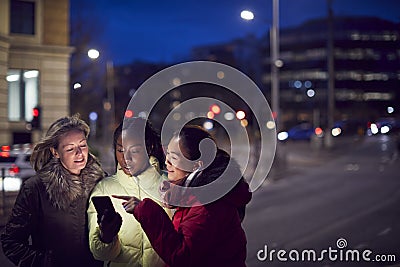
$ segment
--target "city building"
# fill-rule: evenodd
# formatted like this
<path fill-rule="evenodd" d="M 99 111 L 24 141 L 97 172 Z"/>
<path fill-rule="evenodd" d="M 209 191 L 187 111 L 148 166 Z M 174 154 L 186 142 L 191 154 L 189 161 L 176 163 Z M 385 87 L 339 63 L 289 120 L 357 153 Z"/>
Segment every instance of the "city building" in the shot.
<path fill-rule="evenodd" d="M 344 120 L 355 120 L 363 124 L 384 116 L 392 116 L 390 107 L 398 109 L 400 100 L 400 29 L 399 24 L 373 17 L 335 17 L 332 21 L 332 31 L 333 49 L 330 50 L 328 44 L 329 37 L 328 18 L 311 20 L 297 27 L 288 29 L 280 29 L 280 58 L 284 65 L 279 69 L 281 121 L 290 126 L 301 121 L 311 122 L 318 126 L 326 127 L 328 119 L 328 80 L 329 76 L 328 59 L 331 50 L 333 60 L 334 106 L 333 116 L 335 121 Z M 265 61 L 263 81 L 266 88 L 270 88 L 271 78 L 270 71 L 269 46 L 265 52 L 269 57 Z"/>
<path fill-rule="evenodd" d="M 356 121 L 365 126 L 368 121 L 372 121 L 380 117 L 396 115 L 387 112 L 399 110 L 400 96 L 400 24 L 373 17 L 332 17 L 332 41 L 334 104 L 334 121 L 351 120 Z M 280 59 L 283 64 L 279 69 L 279 83 L 280 129 L 289 128 L 297 123 L 306 121 L 318 126 L 327 127 L 328 121 L 328 83 L 329 79 L 328 62 L 329 51 L 328 46 L 329 34 L 327 17 L 308 21 L 298 27 L 281 29 L 279 43 Z M 269 34 L 259 39 L 252 39 L 234 40 L 228 43 L 204 46 L 194 48 L 192 54 L 193 60 L 209 60 L 228 64 L 244 72 L 260 87 L 267 99 L 271 103 L 271 63 Z"/>
<path fill-rule="evenodd" d="M 39 140 L 43 130 L 47 129 L 52 122 L 58 118 L 69 114 L 69 60 L 73 49 L 69 45 L 69 0 L 0 0 L 0 124 L 0 144 L 30 143 Z"/>

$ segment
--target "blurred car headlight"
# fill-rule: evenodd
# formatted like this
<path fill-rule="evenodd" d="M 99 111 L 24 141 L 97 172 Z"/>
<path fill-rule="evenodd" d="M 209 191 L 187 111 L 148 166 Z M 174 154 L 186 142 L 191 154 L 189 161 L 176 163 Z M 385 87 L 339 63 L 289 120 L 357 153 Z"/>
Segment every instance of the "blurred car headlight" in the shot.
<path fill-rule="evenodd" d="M 331 132 L 332 136 L 336 137 L 340 135 L 342 131 L 340 127 L 336 127 L 332 129 Z"/>
<path fill-rule="evenodd" d="M 380 130 L 381 133 L 384 134 L 388 133 L 390 131 L 390 127 L 386 125 L 384 126 L 382 126 Z"/>
<path fill-rule="evenodd" d="M 377 134 L 379 131 L 378 126 L 374 123 L 372 123 L 370 127 L 371 133 L 373 134 Z"/>
<path fill-rule="evenodd" d="M 279 132 L 277 136 L 279 141 L 283 141 L 287 139 L 288 139 L 288 132 L 284 131 L 283 132 Z"/>
<path fill-rule="evenodd" d="M 1 180 L 4 191 L 8 192 L 19 191 L 22 184 L 22 180 L 21 178 L 11 177 L 5 177 L 3 180 L 1 177 L 0 181 Z"/>

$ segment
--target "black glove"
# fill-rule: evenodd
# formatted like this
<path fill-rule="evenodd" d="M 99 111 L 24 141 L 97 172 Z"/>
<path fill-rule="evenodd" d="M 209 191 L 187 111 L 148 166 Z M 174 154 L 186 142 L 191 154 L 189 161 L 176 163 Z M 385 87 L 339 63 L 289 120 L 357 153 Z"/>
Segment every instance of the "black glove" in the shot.
<path fill-rule="evenodd" d="M 119 231 L 122 224 L 122 217 L 117 213 L 106 209 L 105 211 L 101 217 L 98 213 L 98 222 L 100 230 L 100 238 L 102 242 L 107 243 L 111 243 L 116 235 L 117 235 Z"/>

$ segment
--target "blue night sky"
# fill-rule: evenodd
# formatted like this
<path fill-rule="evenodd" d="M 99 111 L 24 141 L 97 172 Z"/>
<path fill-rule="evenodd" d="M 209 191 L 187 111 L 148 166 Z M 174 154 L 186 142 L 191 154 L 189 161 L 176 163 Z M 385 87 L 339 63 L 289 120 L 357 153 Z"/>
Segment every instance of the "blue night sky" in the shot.
<path fill-rule="evenodd" d="M 71 0 L 71 20 L 75 20 L 80 17 L 92 28 L 93 37 L 90 45 L 98 49 L 116 64 L 123 64 L 138 60 L 157 62 L 173 62 L 182 61 L 189 55 L 191 48 L 195 46 L 222 43 L 251 34 L 259 36 L 267 32 L 272 20 L 272 0 L 143 0 Z M 400 0 L 333 0 L 333 11 L 336 16 L 352 15 L 357 16 L 363 15 L 380 17 L 395 22 L 400 22 Z M 327 15 L 327 0 L 280 0 L 280 19 L 279 23 L 281 28 L 296 26 L 310 19 L 323 17 Z M 240 12 L 244 9 L 248 9 L 254 12 L 256 18 L 252 21 L 245 21 L 240 18 Z"/>

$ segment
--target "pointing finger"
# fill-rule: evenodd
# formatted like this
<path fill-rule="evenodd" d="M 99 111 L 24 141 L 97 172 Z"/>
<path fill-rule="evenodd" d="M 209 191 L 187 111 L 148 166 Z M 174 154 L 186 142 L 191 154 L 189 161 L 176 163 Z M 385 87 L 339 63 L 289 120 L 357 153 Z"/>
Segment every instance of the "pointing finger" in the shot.
<path fill-rule="evenodd" d="M 129 196 L 125 196 L 117 195 L 112 195 L 113 199 L 114 198 L 125 200 L 127 201 L 131 199 L 133 197 Z"/>

